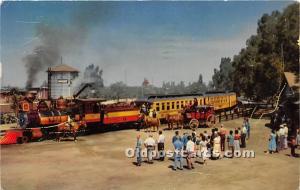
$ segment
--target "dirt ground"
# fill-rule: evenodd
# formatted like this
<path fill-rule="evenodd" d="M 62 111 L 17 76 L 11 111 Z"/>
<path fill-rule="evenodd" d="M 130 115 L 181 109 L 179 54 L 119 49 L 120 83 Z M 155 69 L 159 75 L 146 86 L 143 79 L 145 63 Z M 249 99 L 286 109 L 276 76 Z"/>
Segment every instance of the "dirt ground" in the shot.
<path fill-rule="evenodd" d="M 144 140 L 147 135 L 145 132 L 138 132 L 132 129 L 119 131 L 114 131 L 86 136 L 79 137 L 78 142 L 68 141 L 61 142 L 49 141 L 38 142 L 19 145 L 2 146 L 1 151 L 1 185 L 4 190 L 45 190 L 68 189 L 72 190 L 83 189 L 159 189 L 164 190 L 193 189 L 224 189 L 237 190 L 241 189 L 245 190 L 249 189 L 278 190 L 295 190 L 299 188 L 299 158 L 294 158 L 289 156 L 291 150 L 286 150 L 279 153 L 270 155 L 264 153 L 268 145 L 268 141 L 269 129 L 264 126 L 267 120 L 251 120 L 252 129 L 251 132 L 251 137 L 247 142 L 247 150 L 255 150 L 255 158 L 238 158 L 230 159 L 224 158 L 220 160 L 208 160 L 206 165 L 196 163 L 194 170 L 173 171 L 170 167 L 173 163 L 172 161 L 167 159 L 162 162 L 156 161 L 152 164 L 143 163 L 141 167 L 136 167 L 133 163 L 136 159 L 125 157 L 125 149 L 130 147 L 134 148 L 137 134 L 140 133 Z M 225 128 L 230 129 L 241 126 L 243 120 L 238 119 L 224 122 Z M 171 141 L 174 131 L 167 130 L 163 132 L 166 136 L 166 149 L 172 149 Z M 206 129 L 198 129 L 197 133 L 204 131 Z M 157 133 L 153 133 L 156 139 Z"/>

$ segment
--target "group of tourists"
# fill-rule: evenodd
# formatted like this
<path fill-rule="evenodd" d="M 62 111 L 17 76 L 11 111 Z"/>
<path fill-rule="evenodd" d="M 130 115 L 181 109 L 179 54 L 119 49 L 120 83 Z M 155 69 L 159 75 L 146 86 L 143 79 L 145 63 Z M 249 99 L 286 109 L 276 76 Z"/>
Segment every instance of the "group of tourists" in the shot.
<path fill-rule="evenodd" d="M 227 143 L 227 151 L 231 153 L 229 158 L 233 158 L 235 151 L 240 151 L 241 148 L 246 148 L 246 139 L 250 139 L 250 125 L 248 119 L 249 118 L 245 118 L 243 124 L 241 128 L 237 128 L 229 131 L 221 124 L 220 128 L 215 128 L 211 129 L 211 132 L 204 131 L 198 135 L 194 129 L 191 133 L 184 132 L 181 137 L 180 131 L 175 131 L 175 134 L 172 139 L 173 149 L 171 157 L 174 159 L 173 170 L 179 169 L 182 170 L 183 168 L 183 160 L 186 159 L 187 167 L 189 169 L 194 169 L 194 159 L 199 157 L 201 159 L 201 163 L 206 164 L 206 159 L 212 159 L 214 160 L 222 158 L 226 149 L 226 141 Z M 144 146 L 147 151 L 147 163 L 153 163 L 153 152 L 155 152 L 156 158 L 157 160 L 164 161 L 164 158 L 169 155 L 168 152 L 165 152 L 165 137 L 162 131 L 159 131 L 159 135 L 157 140 L 154 139 L 152 133 L 147 137 L 143 143 L 139 134 L 137 137 L 136 150 L 137 166 L 141 166 L 142 160 L 142 150 Z M 155 150 L 157 145 L 157 151 Z"/>
<path fill-rule="evenodd" d="M 284 124 L 281 124 L 279 130 L 277 130 L 277 131 L 273 129 L 270 134 L 269 139 L 268 153 L 272 154 L 273 153 L 278 153 L 281 151 L 289 148 L 288 143 L 288 127 L 286 123 L 282 123 Z M 291 136 L 290 139 L 291 156 L 295 156 L 295 149 L 298 147 L 300 147 L 300 131 L 298 128 L 296 136 Z"/>
<path fill-rule="evenodd" d="M 158 141 L 155 141 L 152 134 L 151 134 L 145 139 L 144 144 L 145 147 L 147 151 L 147 158 L 148 163 L 153 163 L 153 156 L 152 152 L 155 151 L 156 144 L 158 152 L 164 151 L 165 137 L 162 133 L 162 131 L 159 131 L 159 136 L 157 140 Z M 137 162 L 136 166 L 141 166 L 142 160 L 142 155 L 143 143 L 140 135 L 137 136 L 136 148 L 135 155 L 136 153 Z M 159 158 L 159 160 L 163 161 L 165 156 L 164 155 L 160 155 Z"/>

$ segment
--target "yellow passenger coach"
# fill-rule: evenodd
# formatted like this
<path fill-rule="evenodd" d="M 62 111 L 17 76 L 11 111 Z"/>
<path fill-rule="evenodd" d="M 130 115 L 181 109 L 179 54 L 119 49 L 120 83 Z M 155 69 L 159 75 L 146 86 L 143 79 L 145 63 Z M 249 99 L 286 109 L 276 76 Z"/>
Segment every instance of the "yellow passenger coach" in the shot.
<path fill-rule="evenodd" d="M 225 110 L 229 110 L 236 106 L 237 102 L 236 93 L 230 92 L 231 93 L 227 93 L 223 92 L 225 93 L 214 93 L 196 94 L 192 94 L 170 95 L 160 95 L 148 96 L 147 101 L 151 104 L 150 109 L 154 110 L 157 112 L 157 116 L 161 119 L 165 119 L 167 115 L 177 114 L 178 112 L 182 110 L 186 107 L 194 105 L 193 104 L 195 99 L 197 99 L 198 105 L 206 105 L 213 106 L 216 112 Z"/>

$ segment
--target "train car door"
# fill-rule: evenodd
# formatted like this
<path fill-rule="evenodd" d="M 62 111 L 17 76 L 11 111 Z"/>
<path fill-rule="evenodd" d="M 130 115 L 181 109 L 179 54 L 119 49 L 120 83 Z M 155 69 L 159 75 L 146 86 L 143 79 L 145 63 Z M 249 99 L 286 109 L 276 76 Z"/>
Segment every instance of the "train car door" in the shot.
<path fill-rule="evenodd" d="M 99 106 L 100 110 L 100 124 L 103 124 L 104 123 L 104 119 L 105 113 L 104 106 Z"/>

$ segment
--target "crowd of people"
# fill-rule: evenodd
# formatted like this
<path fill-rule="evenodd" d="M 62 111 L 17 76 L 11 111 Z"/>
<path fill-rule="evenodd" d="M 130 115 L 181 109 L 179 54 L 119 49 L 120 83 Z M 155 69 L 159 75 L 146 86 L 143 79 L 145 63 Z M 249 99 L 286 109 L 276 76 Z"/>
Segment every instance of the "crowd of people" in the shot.
<path fill-rule="evenodd" d="M 273 129 L 270 134 L 269 139 L 268 153 L 270 154 L 274 153 L 278 153 L 281 151 L 289 148 L 288 143 L 288 127 L 286 123 L 282 123 L 284 124 L 281 124 L 279 130 L 277 130 L 277 131 Z M 291 156 L 296 156 L 295 149 L 298 147 L 300 147 L 300 131 L 298 128 L 296 136 L 290 136 L 290 140 Z"/>
<path fill-rule="evenodd" d="M 188 169 L 193 169 L 195 161 L 194 159 L 199 157 L 201 159 L 201 163 L 206 164 L 206 159 L 219 159 L 223 157 L 225 150 L 230 152 L 231 156 L 228 158 L 233 158 L 236 151 L 240 151 L 241 148 L 246 148 L 246 140 L 250 138 L 250 124 L 248 118 L 244 118 L 243 124 L 241 128 L 237 128 L 234 130 L 227 130 L 222 123 L 220 128 L 214 128 L 209 132 L 205 130 L 204 132 L 198 135 L 194 129 L 191 133 L 185 132 L 181 135 L 179 131 L 175 131 L 175 134 L 172 139 L 173 151 L 172 157 L 174 160 L 173 166 L 173 170 L 183 170 L 183 160 L 186 159 L 186 164 Z M 152 164 L 154 159 L 161 161 L 164 161 L 167 154 L 169 154 L 165 152 L 165 136 L 162 131 L 159 131 L 159 135 L 156 141 L 151 133 L 143 142 L 140 135 L 137 136 L 136 148 L 135 155 L 137 159 L 136 166 L 141 166 L 143 160 L 142 153 L 143 147 L 145 147 L 147 151 L 147 162 Z M 152 155 L 156 155 L 155 159 Z M 198 154 L 195 153 L 200 153 L 200 157 Z M 157 154 L 153 154 L 154 151 Z"/>

